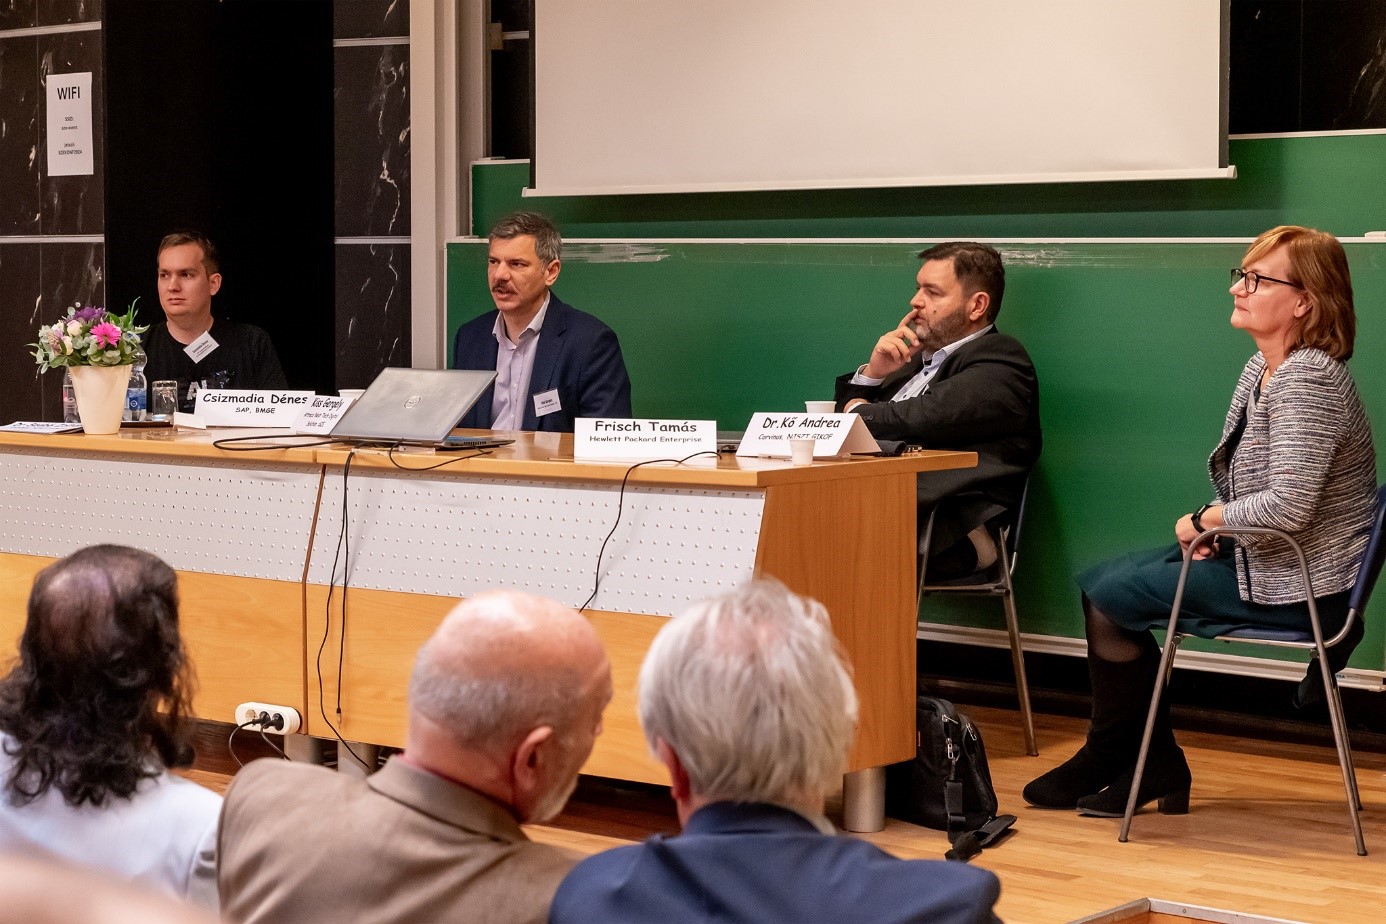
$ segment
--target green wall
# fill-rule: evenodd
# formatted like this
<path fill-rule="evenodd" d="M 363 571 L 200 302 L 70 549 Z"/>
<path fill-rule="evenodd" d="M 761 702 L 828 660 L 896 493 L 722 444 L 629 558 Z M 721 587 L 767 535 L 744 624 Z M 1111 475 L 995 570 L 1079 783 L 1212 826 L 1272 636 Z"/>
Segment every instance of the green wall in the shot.
<path fill-rule="evenodd" d="M 487 165 L 474 170 L 474 213 L 479 228 L 517 206 L 554 214 L 567 238 L 984 237 L 998 239 L 1008 268 L 1008 288 L 999 325 L 1028 345 L 1040 374 L 1045 444 L 1021 553 L 1020 608 L 1023 631 L 1071 637 L 1082 636 L 1072 572 L 1113 552 L 1168 541 L 1174 519 L 1211 495 L 1203 460 L 1217 438 L 1235 377 L 1254 346 L 1229 326 L 1228 269 L 1238 263 L 1246 239 L 1277 222 L 1311 223 L 1347 237 L 1386 226 L 1386 135 L 1233 141 L 1240 180 L 1149 184 L 521 200 L 525 165 Z M 912 292 L 918 244 L 891 242 L 608 241 L 566 245 L 558 294 L 607 321 L 622 338 L 638 415 L 717 418 L 723 428 L 742 428 L 752 411 L 801 408 L 804 398 L 831 397 L 832 377 L 863 362 L 872 342 L 903 315 Z M 1386 345 L 1376 306 L 1386 305 L 1385 243 L 1349 243 L 1361 325 L 1354 373 L 1377 426 L 1386 410 L 1386 378 L 1374 361 Z M 449 244 L 448 330 L 489 307 L 484 245 Z M 930 620 L 996 627 L 995 608 L 927 601 Z M 1028 243 L 1020 237 L 1234 237 L 1241 241 Z M 1352 664 L 1380 670 L 1386 660 L 1386 633 L 1374 623 Z"/>

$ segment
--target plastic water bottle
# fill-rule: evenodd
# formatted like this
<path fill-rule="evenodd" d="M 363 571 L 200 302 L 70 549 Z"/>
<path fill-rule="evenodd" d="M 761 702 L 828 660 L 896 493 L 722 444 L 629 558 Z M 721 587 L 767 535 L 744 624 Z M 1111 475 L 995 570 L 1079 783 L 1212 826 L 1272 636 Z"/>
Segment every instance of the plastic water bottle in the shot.
<path fill-rule="evenodd" d="M 123 419 L 127 421 L 144 421 L 147 417 L 147 383 L 144 371 L 147 360 L 146 354 L 141 348 L 137 353 L 127 388 L 126 403 Z"/>
<path fill-rule="evenodd" d="M 80 419 L 78 415 L 74 386 L 69 370 L 65 369 L 62 386 L 62 398 L 63 422 L 70 424 L 80 424 Z"/>

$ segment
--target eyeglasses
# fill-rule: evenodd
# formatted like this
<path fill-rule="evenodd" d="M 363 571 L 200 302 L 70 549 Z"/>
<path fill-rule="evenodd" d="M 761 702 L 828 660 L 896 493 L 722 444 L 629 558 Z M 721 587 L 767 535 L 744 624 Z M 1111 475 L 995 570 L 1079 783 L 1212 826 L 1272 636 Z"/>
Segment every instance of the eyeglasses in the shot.
<path fill-rule="evenodd" d="M 1239 268 L 1233 268 L 1230 272 L 1231 282 L 1234 286 L 1239 282 L 1243 282 L 1247 293 L 1251 294 L 1256 292 L 1261 282 L 1271 282 L 1286 285 L 1296 289 L 1303 289 L 1301 285 L 1285 280 L 1267 276 L 1254 271 L 1249 271 Z"/>

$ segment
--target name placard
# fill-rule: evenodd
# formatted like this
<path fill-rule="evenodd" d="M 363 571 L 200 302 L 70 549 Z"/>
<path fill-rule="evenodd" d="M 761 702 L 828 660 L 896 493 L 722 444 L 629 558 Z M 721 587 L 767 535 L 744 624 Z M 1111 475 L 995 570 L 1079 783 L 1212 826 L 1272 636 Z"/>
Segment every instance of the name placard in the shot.
<path fill-rule="evenodd" d="M 328 435 L 346 411 L 356 401 L 356 396 L 346 397 L 338 397 L 315 395 L 307 406 L 300 411 L 292 426 L 295 434 L 318 435 Z"/>
<path fill-rule="evenodd" d="M 313 391 L 214 389 L 198 389 L 195 412 L 208 426 L 227 427 L 290 427 L 315 396 Z"/>
<path fill-rule="evenodd" d="M 645 461 L 659 459 L 681 459 L 692 454 L 706 452 L 716 453 L 716 420 L 673 420 L 577 418 L 575 422 L 574 457 L 580 459 L 609 459 L 627 461 Z"/>
<path fill-rule="evenodd" d="M 790 454 L 789 441 L 793 439 L 815 439 L 814 458 L 830 458 L 846 453 L 878 453 L 880 448 L 859 415 L 850 413 L 777 413 L 759 412 L 753 416 L 739 445 L 737 455 L 743 457 L 763 456 L 788 458 Z"/>

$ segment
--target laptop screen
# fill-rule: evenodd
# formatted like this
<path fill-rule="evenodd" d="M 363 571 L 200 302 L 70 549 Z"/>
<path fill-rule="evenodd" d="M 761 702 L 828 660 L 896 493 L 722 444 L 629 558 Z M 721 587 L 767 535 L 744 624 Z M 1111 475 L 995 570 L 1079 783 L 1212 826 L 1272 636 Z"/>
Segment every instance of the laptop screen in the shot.
<path fill-rule="evenodd" d="M 335 440 L 349 440 L 435 444 L 446 437 L 461 418 L 470 410 L 496 377 L 495 371 L 387 368 L 383 370 L 336 424 L 330 434 Z"/>

